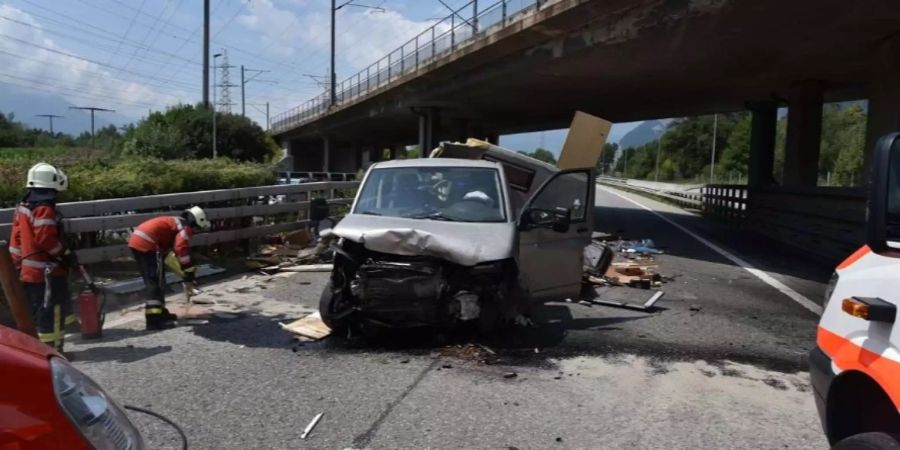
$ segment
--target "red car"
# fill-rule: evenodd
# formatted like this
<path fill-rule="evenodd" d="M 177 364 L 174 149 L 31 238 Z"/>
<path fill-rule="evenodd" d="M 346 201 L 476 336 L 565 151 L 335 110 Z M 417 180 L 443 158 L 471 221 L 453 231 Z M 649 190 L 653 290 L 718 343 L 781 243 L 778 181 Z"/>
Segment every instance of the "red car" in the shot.
<path fill-rule="evenodd" d="M 100 386 L 73 366 L 54 350 L 28 335 L 0 325 L 0 449 L 103 449 L 128 449 L 139 450 L 144 448 L 143 438 L 120 406 L 116 404 Z"/>

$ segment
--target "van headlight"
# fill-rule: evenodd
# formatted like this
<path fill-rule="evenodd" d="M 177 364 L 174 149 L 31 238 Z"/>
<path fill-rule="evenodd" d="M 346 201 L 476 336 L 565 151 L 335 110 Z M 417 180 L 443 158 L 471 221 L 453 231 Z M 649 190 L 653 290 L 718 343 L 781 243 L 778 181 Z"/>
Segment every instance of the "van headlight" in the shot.
<path fill-rule="evenodd" d="M 838 282 L 839 278 L 838 272 L 834 272 L 831 276 L 826 286 L 824 297 L 823 309 L 826 308 Z"/>
<path fill-rule="evenodd" d="M 63 359 L 54 357 L 50 361 L 54 391 L 59 405 L 73 424 L 93 447 L 98 450 L 144 450 L 144 443 L 140 434 L 121 408 L 104 392 L 102 388 L 86 375 L 76 369 Z"/>

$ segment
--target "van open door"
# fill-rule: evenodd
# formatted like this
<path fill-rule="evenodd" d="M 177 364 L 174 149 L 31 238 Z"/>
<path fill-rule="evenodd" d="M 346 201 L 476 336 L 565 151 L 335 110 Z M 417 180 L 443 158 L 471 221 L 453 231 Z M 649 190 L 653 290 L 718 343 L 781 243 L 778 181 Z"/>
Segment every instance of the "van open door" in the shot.
<path fill-rule="evenodd" d="M 544 183 L 527 202 L 520 214 L 518 222 L 519 236 L 518 266 L 529 295 L 530 301 L 539 302 L 576 298 L 580 291 L 582 279 L 582 257 L 584 248 L 590 243 L 593 227 L 594 177 L 591 169 L 577 169 L 557 172 Z"/>

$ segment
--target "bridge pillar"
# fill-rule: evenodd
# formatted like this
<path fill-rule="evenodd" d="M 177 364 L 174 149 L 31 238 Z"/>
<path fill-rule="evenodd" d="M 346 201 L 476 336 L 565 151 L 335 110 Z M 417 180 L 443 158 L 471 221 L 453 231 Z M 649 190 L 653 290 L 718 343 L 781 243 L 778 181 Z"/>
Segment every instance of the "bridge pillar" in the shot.
<path fill-rule="evenodd" d="M 322 170 L 324 172 L 329 172 L 330 164 L 330 158 L 332 142 L 331 138 L 327 136 L 323 137 Z"/>
<path fill-rule="evenodd" d="M 805 81 L 792 86 L 789 92 L 789 104 L 783 180 L 783 184 L 787 186 L 816 186 L 818 179 L 818 164 L 820 149 L 822 118 L 823 98 L 824 89 L 821 82 L 813 81 Z"/>
<path fill-rule="evenodd" d="M 420 157 L 427 158 L 430 153 L 439 144 L 440 126 L 440 111 L 436 108 L 424 108 L 419 114 L 419 138 L 418 142 L 421 153 Z"/>
<path fill-rule="evenodd" d="M 888 133 L 900 131 L 900 37 L 896 36 L 882 44 L 877 59 L 874 64 L 873 80 L 868 87 L 868 107 L 866 137 L 865 175 L 870 167 L 870 157 L 879 138 Z"/>
<path fill-rule="evenodd" d="M 777 102 L 757 102 L 749 105 L 752 115 L 750 145 L 748 186 L 752 188 L 767 186 L 773 184 L 774 156 L 777 120 Z"/>

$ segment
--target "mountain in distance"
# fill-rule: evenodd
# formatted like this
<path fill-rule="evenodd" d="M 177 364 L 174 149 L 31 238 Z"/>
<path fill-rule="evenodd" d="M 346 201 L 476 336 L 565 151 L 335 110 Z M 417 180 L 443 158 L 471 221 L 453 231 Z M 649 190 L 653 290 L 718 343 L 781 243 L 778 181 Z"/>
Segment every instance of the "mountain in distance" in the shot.
<path fill-rule="evenodd" d="M 81 133 L 90 131 L 90 111 L 70 110 L 69 106 L 94 106 L 103 107 L 102 103 L 93 105 L 89 101 L 84 104 L 74 105 L 58 95 L 50 93 L 29 92 L 10 85 L 0 83 L 0 110 L 5 116 L 13 112 L 16 120 L 21 122 L 32 128 L 49 130 L 49 120 L 45 117 L 35 117 L 39 114 L 57 114 L 65 117 L 54 119 L 54 131 L 67 133 L 76 136 Z M 132 122 L 130 118 L 115 113 L 97 112 L 95 116 L 95 130 L 111 124 L 119 126 Z"/>
<path fill-rule="evenodd" d="M 643 122 L 632 130 L 625 134 L 619 142 L 619 148 L 623 149 L 630 148 L 637 148 L 642 146 L 657 139 L 658 132 L 654 131 L 654 127 L 663 127 L 663 130 L 669 121 L 662 120 L 649 120 Z"/>

